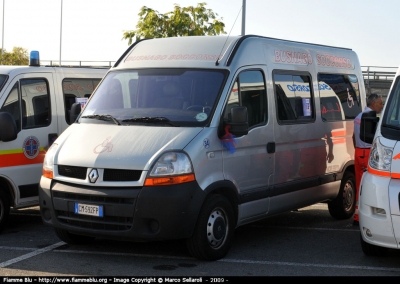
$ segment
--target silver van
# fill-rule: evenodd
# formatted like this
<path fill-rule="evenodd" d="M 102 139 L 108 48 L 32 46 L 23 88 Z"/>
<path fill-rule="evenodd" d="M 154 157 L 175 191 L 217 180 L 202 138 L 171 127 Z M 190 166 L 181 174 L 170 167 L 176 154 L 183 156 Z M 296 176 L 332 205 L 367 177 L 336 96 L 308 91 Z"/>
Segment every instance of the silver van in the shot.
<path fill-rule="evenodd" d="M 353 120 L 365 106 L 365 91 L 361 69 L 356 53 L 350 49 L 274 39 L 257 36 L 216 37 L 186 37 L 142 40 L 132 44 L 107 74 L 81 112 L 78 108 L 71 115 L 71 121 L 75 121 L 55 142 L 46 154 L 40 186 L 40 207 L 44 223 L 53 226 L 60 239 L 68 243 L 89 243 L 96 237 L 131 240 L 147 240 L 186 239 L 189 253 L 198 259 L 215 260 L 224 257 L 228 252 L 236 227 L 279 213 L 321 202 L 328 202 L 330 214 L 337 219 L 351 218 L 355 209 L 354 149 L 352 144 Z"/>

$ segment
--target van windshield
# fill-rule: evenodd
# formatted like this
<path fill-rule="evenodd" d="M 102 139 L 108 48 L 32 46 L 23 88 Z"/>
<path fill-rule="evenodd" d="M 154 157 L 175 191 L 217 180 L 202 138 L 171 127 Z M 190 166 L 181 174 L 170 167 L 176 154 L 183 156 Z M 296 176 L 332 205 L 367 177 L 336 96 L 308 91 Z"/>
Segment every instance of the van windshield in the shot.
<path fill-rule="evenodd" d="M 226 70 L 178 69 L 147 69 L 143 70 L 129 70 L 113 71 L 108 73 L 91 98 L 81 116 L 80 123 L 90 123 L 94 121 L 87 119 L 106 115 L 111 116 L 123 125 L 151 125 L 158 126 L 163 124 L 167 126 L 185 126 L 202 127 L 208 124 L 215 108 L 228 73 Z M 105 123 L 103 120 L 96 123 Z"/>
<path fill-rule="evenodd" d="M 0 91 L 1 91 L 8 77 L 7 75 L 1 75 L 0 73 Z"/>
<path fill-rule="evenodd" d="M 391 139 L 400 140 L 400 77 L 397 77 L 394 84 L 388 97 L 388 101 L 385 103 L 387 106 L 383 115 L 382 125 L 381 130 L 382 135 L 386 138 Z"/>

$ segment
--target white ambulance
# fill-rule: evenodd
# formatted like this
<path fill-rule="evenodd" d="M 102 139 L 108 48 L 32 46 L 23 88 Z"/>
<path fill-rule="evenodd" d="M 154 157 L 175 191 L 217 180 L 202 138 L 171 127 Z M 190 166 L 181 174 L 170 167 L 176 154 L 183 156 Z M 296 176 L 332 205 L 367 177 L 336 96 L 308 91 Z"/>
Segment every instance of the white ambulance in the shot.
<path fill-rule="evenodd" d="M 109 68 L 57 67 L 50 67 L 40 66 L 37 52 L 31 52 L 30 66 L 0 66 L 0 231 L 4 228 L 8 218 L 10 207 L 19 208 L 34 206 L 38 206 L 38 187 L 42 171 L 42 165 L 45 154 L 51 144 L 71 123 L 69 116 L 72 104 L 80 100 L 86 101 Z"/>
<path fill-rule="evenodd" d="M 46 154 L 39 191 L 41 212 L 44 223 L 53 226 L 60 239 L 68 243 L 89 243 L 96 237 L 131 240 L 145 240 L 186 239 L 188 250 L 194 257 L 207 260 L 219 259 L 228 253 L 236 227 L 276 214 L 321 202 L 328 202 L 329 212 L 336 219 L 351 218 L 355 210 L 354 149 L 352 142 L 353 120 L 365 107 L 365 91 L 361 69 L 356 53 L 350 49 L 267 38 L 258 36 L 210 37 L 203 36 L 143 40 L 132 45 L 107 74 L 91 97 L 82 113 L 74 112 L 80 116 L 56 141 Z"/>
<path fill-rule="evenodd" d="M 360 239 L 363 252 L 367 255 L 376 256 L 386 255 L 389 249 L 400 249 L 400 139 L 400 69 L 399 69 L 393 82 L 383 110 L 378 120 L 375 112 L 363 114 L 361 125 L 360 138 L 364 141 L 372 144 L 367 171 L 363 175 L 360 187 L 359 204 L 359 222 L 361 234 Z"/>

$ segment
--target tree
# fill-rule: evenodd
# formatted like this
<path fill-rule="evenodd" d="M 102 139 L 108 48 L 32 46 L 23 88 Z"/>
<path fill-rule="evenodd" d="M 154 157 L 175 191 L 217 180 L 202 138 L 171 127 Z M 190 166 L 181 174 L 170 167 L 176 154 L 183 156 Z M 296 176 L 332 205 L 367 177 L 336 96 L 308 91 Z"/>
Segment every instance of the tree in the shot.
<path fill-rule="evenodd" d="M 14 47 L 12 51 L 13 52 L 8 52 L 4 49 L 1 57 L 1 51 L 0 54 L 0 59 L 1 65 L 27 65 L 29 64 L 29 60 L 28 51 L 25 49 L 21 47 Z"/>
<path fill-rule="evenodd" d="M 190 6 L 181 8 L 178 4 L 174 4 L 174 11 L 162 14 L 157 11 L 145 6 L 142 7 L 139 13 L 139 20 L 136 26 L 137 30 L 125 31 L 123 33 L 123 40 L 128 40 L 128 44 L 130 45 L 134 37 L 138 40 L 146 38 L 160 38 L 186 36 L 195 36 L 212 35 L 227 34 L 224 30 L 225 25 L 222 21 L 222 19 L 217 19 L 218 14 L 214 13 L 211 9 L 205 9 L 206 3 L 198 3 L 197 7 Z"/>

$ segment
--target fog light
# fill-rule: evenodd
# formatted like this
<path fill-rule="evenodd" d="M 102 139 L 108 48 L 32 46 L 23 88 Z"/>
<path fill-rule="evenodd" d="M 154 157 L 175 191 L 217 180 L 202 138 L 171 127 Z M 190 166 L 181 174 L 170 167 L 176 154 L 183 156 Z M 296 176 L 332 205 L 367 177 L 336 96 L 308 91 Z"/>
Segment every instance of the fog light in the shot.
<path fill-rule="evenodd" d="M 372 237 L 372 234 L 370 230 L 365 228 L 364 229 L 365 233 L 368 237 Z"/>
<path fill-rule="evenodd" d="M 45 220 L 48 221 L 51 219 L 51 215 L 50 210 L 46 209 L 45 209 L 43 210 L 42 211 L 42 215 Z"/>

